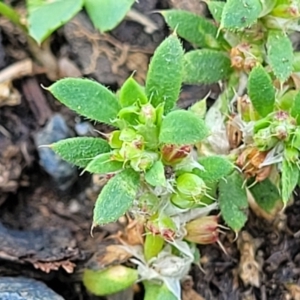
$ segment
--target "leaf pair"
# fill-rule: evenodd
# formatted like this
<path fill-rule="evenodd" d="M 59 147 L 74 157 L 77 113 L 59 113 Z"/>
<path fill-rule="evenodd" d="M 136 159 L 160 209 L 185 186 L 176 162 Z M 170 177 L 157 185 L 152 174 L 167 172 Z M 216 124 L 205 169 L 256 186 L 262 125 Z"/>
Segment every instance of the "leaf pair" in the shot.
<path fill-rule="evenodd" d="M 104 0 L 55 0 L 51 1 L 39 0 L 27 0 L 29 31 L 30 36 L 34 38 L 39 43 L 41 43 L 55 31 L 59 27 L 66 23 L 78 13 L 82 8 L 84 6 L 95 27 L 102 32 L 108 31 L 114 28 L 125 16 L 134 2 L 134 0 L 120 0 L 116 1 Z"/>

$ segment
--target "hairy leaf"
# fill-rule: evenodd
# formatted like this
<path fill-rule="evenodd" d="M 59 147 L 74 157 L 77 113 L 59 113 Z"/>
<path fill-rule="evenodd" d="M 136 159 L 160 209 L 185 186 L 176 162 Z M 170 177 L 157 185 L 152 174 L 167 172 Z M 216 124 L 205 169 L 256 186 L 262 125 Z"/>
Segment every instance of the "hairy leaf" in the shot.
<path fill-rule="evenodd" d="M 122 106 L 123 107 L 127 107 L 132 105 L 138 102 L 142 104 L 148 103 L 147 102 L 147 98 L 145 94 L 144 88 L 137 83 L 132 77 L 129 77 L 122 86 L 119 93 L 119 100 Z"/>
<path fill-rule="evenodd" d="M 86 167 L 94 157 L 102 153 L 110 152 L 110 147 L 108 143 L 104 140 L 100 138 L 86 137 L 76 137 L 74 138 L 70 138 L 59 141 L 55 143 L 50 146 L 52 150 L 53 150 L 66 161 L 75 165 L 82 168 Z"/>
<path fill-rule="evenodd" d="M 81 9 L 83 4 L 83 0 L 64 0 L 42 1 L 27 0 L 28 16 L 28 24 L 29 32 L 30 36 L 34 38 L 38 43 L 42 42 L 53 33 L 56 29 L 60 27 L 76 15 Z"/>
<path fill-rule="evenodd" d="M 277 30 L 273 30 L 269 32 L 267 44 L 267 55 L 269 63 L 276 77 L 282 82 L 286 81 L 292 73 L 293 69 L 293 63 L 294 59 L 293 50 L 292 44 L 289 38 L 284 32 Z"/>
<path fill-rule="evenodd" d="M 246 211 L 248 207 L 248 204 L 246 191 L 243 185 L 243 180 L 240 174 L 235 172 L 230 175 L 226 177 L 226 180 L 221 180 L 219 184 L 219 199 L 222 216 L 227 224 L 235 231 L 239 231 L 244 225 L 247 219 Z"/>
<path fill-rule="evenodd" d="M 139 186 L 139 181 L 140 177 L 138 173 L 137 173 L 131 169 L 125 169 L 120 173 L 116 174 L 104 187 L 101 192 L 96 202 L 94 210 L 93 221 L 93 225 L 101 225 L 116 221 L 120 217 L 130 208 L 136 196 Z"/>
<path fill-rule="evenodd" d="M 207 4 L 210 12 L 215 20 L 219 23 L 221 23 L 221 20 L 223 11 L 225 4 L 224 2 L 216 1 L 209 1 Z"/>
<path fill-rule="evenodd" d="M 193 113 L 189 111 L 182 110 L 178 110 L 170 113 L 164 118 L 161 127 L 160 135 L 159 136 L 159 140 L 161 143 L 170 144 L 185 145 L 194 144 L 201 141 L 207 136 L 209 132 L 203 120 L 198 117 Z"/>
<path fill-rule="evenodd" d="M 176 30 L 176 33 L 191 43 L 199 47 L 203 47 L 219 49 L 220 48 L 220 44 L 218 40 L 221 40 L 221 33 L 218 38 L 218 29 L 213 23 L 202 17 L 184 10 L 178 10 L 172 9 L 161 12 L 163 15 L 167 23 L 171 28 L 172 30 Z"/>
<path fill-rule="evenodd" d="M 49 91 L 62 103 L 79 114 L 94 120 L 108 124 L 113 125 L 112 121 L 116 118 L 120 108 L 120 106 L 115 95 L 105 87 L 98 83 L 88 79 L 72 78 L 66 78 L 58 81 L 49 87 Z"/>
<path fill-rule="evenodd" d="M 272 81 L 269 75 L 262 66 L 258 66 L 253 68 L 249 76 L 248 85 L 248 93 L 250 97 L 252 103 L 257 112 L 263 117 L 267 116 L 267 115 L 273 111 L 275 102 L 275 90 L 273 86 Z"/>
<path fill-rule="evenodd" d="M 207 157 L 203 157 L 198 160 L 198 161 L 204 168 L 204 170 L 196 169 L 193 170 L 193 173 L 198 175 L 200 177 L 205 181 L 211 182 L 213 181 L 217 181 L 224 177 L 228 176 L 233 170 L 234 166 L 229 160 L 221 156 L 209 156 Z"/>
<path fill-rule="evenodd" d="M 225 5 L 223 10 L 221 22 L 221 28 L 225 28 L 231 30 L 240 30 L 250 26 L 256 22 L 259 16 L 262 11 L 262 5 L 260 0 L 228 0 Z"/>
<path fill-rule="evenodd" d="M 185 83 L 192 84 L 203 83 L 205 84 L 214 83 L 224 79 L 228 78 L 232 71 L 230 59 L 225 53 L 213 50 L 204 49 L 202 50 L 197 50 L 191 51 L 184 55 L 184 69 L 183 80 Z"/>
<path fill-rule="evenodd" d="M 158 106 L 160 103 L 164 103 L 165 113 L 169 112 L 174 107 L 176 102 L 178 99 L 182 82 L 183 64 L 183 51 L 182 46 L 177 36 L 171 35 L 158 46 L 150 63 L 146 81 L 146 93 L 150 101 L 154 106 Z"/>
<path fill-rule="evenodd" d="M 156 161 L 151 168 L 147 171 L 145 175 L 145 179 L 150 185 L 155 186 L 165 186 L 166 182 L 164 166 L 162 162 L 160 161 Z"/>
<path fill-rule="evenodd" d="M 264 211 L 268 213 L 272 213 L 278 202 L 279 200 L 281 203 L 281 197 L 277 188 L 268 178 L 261 182 L 258 182 L 250 188 L 250 190 L 255 200 L 259 207 L 261 207 Z"/>
<path fill-rule="evenodd" d="M 85 170 L 91 173 L 102 174 L 106 174 L 115 172 L 119 171 L 123 169 L 123 164 L 122 162 L 116 161 L 111 160 L 111 154 L 109 153 L 104 153 L 97 156 L 86 166 Z"/>
<path fill-rule="evenodd" d="M 133 4 L 134 4 L 135 0 L 120 0 L 116 1 L 106 0 L 84 0 L 85 4 L 85 8 L 95 27 L 102 32 L 108 31 L 112 29 L 118 25 L 122 20 L 130 9 Z"/>
<path fill-rule="evenodd" d="M 298 92 L 295 97 L 293 103 L 293 105 L 291 109 L 291 115 L 295 118 L 296 118 L 298 124 L 300 124 L 300 92 Z"/>
<path fill-rule="evenodd" d="M 299 170 L 297 165 L 292 163 L 291 163 L 285 159 L 284 159 L 282 164 L 281 183 L 281 189 L 282 199 L 285 205 L 287 204 L 298 182 L 299 174 Z"/>

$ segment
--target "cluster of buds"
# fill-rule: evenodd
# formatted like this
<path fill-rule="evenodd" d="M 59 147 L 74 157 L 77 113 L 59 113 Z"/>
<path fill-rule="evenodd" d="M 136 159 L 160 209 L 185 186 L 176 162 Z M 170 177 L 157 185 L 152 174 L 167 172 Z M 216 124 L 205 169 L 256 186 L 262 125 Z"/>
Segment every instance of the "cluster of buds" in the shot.
<path fill-rule="evenodd" d="M 254 177 L 256 182 L 260 182 L 267 178 L 270 175 L 271 171 L 271 166 L 267 166 L 261 167 L 261 165 L 264 161 L 268 153 L 269 152 L 262 152 L 257 149 L 258 148 L 253 147 L 249 147 L 244 150 L 239 156 L 236 162 L 236 165 L 241 168 L 246 178 L 252 178 Z"/>
<path fill-rule="evenodd" d="M 244 71 L 248 73 L 249 72 L 256 66 L 258 62 L 262 62 L 261 52 L 259 48 L 256 46 L 252 44 L 251 45 L 247 43 L 242 43 L 232 48 L 230 52 L 231 66 L 235 69 L 239 71 Z"/>
<path fill-rule="evenodd" d="M 205 182 L 198 176 L 194 174 L 190 173 L 185 173 L 181 175 L 176 179 L 176 189 L 171 198 L 172 203 L 178 207 L 185 209 L 187 208 L 191 208 L 198 205 L 203 203 L 201 201 L 206 194 L 207 188 Z"/>
<path fill-rule="evenodd" d="M 267 151 L 273 148 L 280 141 L 287 143 L 289 143 L 297 127 L 296 120 L 288 113 L 284 111 L 279 111 L 269 115 L 263 119 L 257 122 L 254 127 L 254 137 L 253 137 L 255 145 L 260 151 Z"/>
<path fill-rule="evenodd" d="M 187 241 L 199 244 L 209 244 L 213 243 L 218 242 L 218 238 L 219 232 L 218 228 L 219 226 L 218 221 L 218 217 L 214 215 L 210 216 L 206 216 L 193 220 L 189 222 L 185 225 L 186 234 L 184 238 Z"/>
<path fill-rule="evenodd" d="M 152 234 L 161 236 L 164 239 L 168 241 L 173 241 L 176 235 L 176 231 L 177 231 L 176 225 L 172 219 L 168 216 L 155 214 L 147 221 L 146 226 L 147 230 Z"/>

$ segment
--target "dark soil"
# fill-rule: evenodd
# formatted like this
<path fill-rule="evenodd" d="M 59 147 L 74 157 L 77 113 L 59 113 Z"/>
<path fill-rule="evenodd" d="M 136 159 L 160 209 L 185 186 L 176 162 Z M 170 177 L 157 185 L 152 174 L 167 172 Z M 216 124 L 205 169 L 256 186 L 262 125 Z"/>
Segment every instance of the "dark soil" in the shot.
<path fill-rule="evenodd" d="M 93 206 L 101 186 L 96 177 L 92 178 L 88 175 L 78 176 L 67 186 L 62 187 L 39 163 L 40 157 L 35 141 L 37 134 L 56 113 L 61 114 L 70 130 L 70 135 L 79 135 L 76 126 L 83 120 L 57 102 L 51 95 L 41 88 L 41 84 L 47 87 L 53 80 L 51 74 L 40 66 L 35 72 L 27 72 L 25 76 L 16 75 L 11 78 L 13 85 L 9 87 L 0 85 L 0 276 L 16 276 L 20 275 L 41 280 L 67 300 L 102 299 L 88 294 L 81 282 L 82 271 L 87 264 L 98 263 L 108 241 L 105 237 L 115 234 L 124 228 L 125 220 L 96 229 L 92 239 L 90 232 Z M 228 231 L 220 237 L 227 254 L 217 244 L 201 247 L 201 269 L 195 265 L 191 271 L 195 290 L 207 300 L 218 299 L 230 300 L 239 299 L 300 299 L 300 221 L 300 199 L 295 195 L 295 202 L 274 222 L 270 223 L 257 217 L 250 211 L 248 221 L 237 241 L 234 233 Z M 144 25 L 135 20 L 127 19 L 109 34 L 101 35 L 94 30 L 83 12 L 52 36 L 50 48 L 55 59 L 61 63 L 60 76 L 84 76 L 95 79 L 115 90 L 135 69 L 137 81 L 144 83 L 148 62 L 155 48 L 169 33 L 161 17 L 157 14 L 150 14 L 152 10 L 183 6 L 199 13 L 204 12 L 197 1 L 170 1 L 142 0 L 133 7 L 144 17 L 148 18 L 156 25 L 157 29 L 149 33 Z M 27 58 L 37 59 L 29 49 L 24 36 L 4 19 L 0 19 L 1 36 L 0 43 L 0 74 L 15 62 L 20 62 Z M 195 101 L 202 98 L 212 89 L 211 100 L 218 95 L 218 87 L 196 86 L 184 86 L 179 105 L 185 109 Z M 141 290 L 137 286 L 135 299 L 142 299 Z M 101 131 L 110 130 L 100 125 L 91 124 Z M 127 300 L 126 296 L 117 298 Z"/>

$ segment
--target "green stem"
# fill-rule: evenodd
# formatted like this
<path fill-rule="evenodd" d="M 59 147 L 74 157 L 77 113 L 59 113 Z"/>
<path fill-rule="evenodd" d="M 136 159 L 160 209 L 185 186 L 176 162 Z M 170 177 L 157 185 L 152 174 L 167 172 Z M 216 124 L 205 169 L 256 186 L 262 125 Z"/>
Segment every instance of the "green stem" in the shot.
<path fill-rule="evenodd" d="M 7 18 L 13 23 L 16 25 L 23 31 L 27 34 L 27 27 L 22 24 L 20 20 L 21 19 L 19 14 L 11 7 L 8 5 L 1 2 L 0 3 L 0 14 L 4 15 Z"/>

